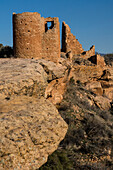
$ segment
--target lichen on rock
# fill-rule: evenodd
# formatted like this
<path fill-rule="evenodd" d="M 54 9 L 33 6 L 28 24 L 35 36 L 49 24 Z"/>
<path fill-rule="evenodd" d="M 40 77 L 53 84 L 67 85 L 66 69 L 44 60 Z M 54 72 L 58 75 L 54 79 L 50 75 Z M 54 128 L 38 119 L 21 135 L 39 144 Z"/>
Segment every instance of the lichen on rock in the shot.
<path fill-rule="evenodd" d="M 10 100 L 0 98 L 1 103 L 0 104 L 0 125 L 1 123 L 0 130 L 0 169 L 16 169 L 14 168 L 21 169 L 37 169 L 43 164 L 47 161 L 48 155 L 49 155 L 54 151 L 56 150 L 60 142 L 64 137 L 67 131 L 67 125 L 62 119 L 54 105 L 42 97 L 43 98 L 37 99 L 33 97 L 23 96 L 15 96 L 10 98 Z"/>

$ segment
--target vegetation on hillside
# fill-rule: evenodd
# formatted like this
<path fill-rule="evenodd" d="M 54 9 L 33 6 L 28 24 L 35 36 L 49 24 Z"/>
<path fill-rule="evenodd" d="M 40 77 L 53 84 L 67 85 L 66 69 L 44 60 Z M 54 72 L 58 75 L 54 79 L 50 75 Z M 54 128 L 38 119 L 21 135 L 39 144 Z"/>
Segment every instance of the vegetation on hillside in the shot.
<path fill-rule="evenodd" d="M 1 43 L 0 45 L 0 58 L 9 58 L 13 57 L 13 48 L 9 46 L 3 46 Z"/>
<path fill-rule="evenodd" d="M 107 65 L 111 65 L 112 67 L 113 63 L 113 52 L 112 54 L 108 54 L 104 55 L 104 58 Z"/>
<path fill-rule="evenodd" d="M 0 48 L 4 45 L 0 43 Z"/>
<path fill-rule="evenodd" d="M 113 109 L 105 111 L 101 110 L 95 105 L 91 105 L 89 101 L 94 94 L 91 92 L 85 89 L 83 85 L 78 81 L 77 85 L 72 78 L 67 86 L 67 90 L 61 103 L 61 104 L 57 106 L 60 114 L 67 123 L 69 127 L 65 138 L 60 144 L 57 150 L 53 154 L 49 156 L 47 163 L 40 168 L 40 170 L 94 170 L 98 170 L 113 169 L 113 164 L 112 160 L 113 156 L 113 123 L 112 125 L 113 119 Z M 8 46 L 3 47 L 1 44 L 0 49 L 0 58 L 11 58 L 13 55 L 13 49 Z M 108 54 L 104 56 L 107 65 L 113 65 L 113 54 Z M 92 65 L 87 59 L 87 63 L 84 59 L 77 58 L 74 60 L 75 64 Z"/>
<path fill-rule="evenodd" d="M 64 96 L 64 98 L 62 102 L 58 107 L 59 111 L 61 115 L 67 123 L 69 127 L 65 138 L 61 143 L 59 146 L 58 150 L 53 153 L 48 159 L 48 162 L 39 169 L 42 170 L 80 170 L 88 170 L 103 170 L 108 168 L 111 169 L 113 168 L 113 164 L 112 160 L 113 154 L 113 124 L 112 126 L 113 119 L 113 115 L 111 110 L 107 111 L 103 111 L 99 109 L 96 105 L 91 106 L 88 101 L 88 100 L 93 94 L 89 91 L 85 90 L 83 86 L 79 83 L 75 84 L 73 79 L 71 79 L 68 85 L 67 91 Z M 82 100 L 80 97 L 82 94 Z"/>

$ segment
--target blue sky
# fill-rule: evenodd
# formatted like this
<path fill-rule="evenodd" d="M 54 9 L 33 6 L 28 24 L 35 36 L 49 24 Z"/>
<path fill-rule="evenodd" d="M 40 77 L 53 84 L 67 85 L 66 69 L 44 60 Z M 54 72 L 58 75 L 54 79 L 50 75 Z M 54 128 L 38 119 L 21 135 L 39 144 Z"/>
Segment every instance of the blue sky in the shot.
<path fill-rule="evenodd" d="M 12 13 L 14 12 L 18 13 L 27 12 L 38 12 L 44 17 L 59 17 L 60 23 L 60 30 L 62 26 L 62 21 L 65 21 L 71 28 L 72 32 L 83 46 L 84 50 L 89 50 L 89 48 L 93 45 L 97 46 L 96 47 L 96 51 L 98 52 L 105 53 L 113 53 L 113 0 L 0 0 L 0 43 L 3 43 L 3 45 L 7 45 L 12 46 L 13 42 L 12 27 Z"/>

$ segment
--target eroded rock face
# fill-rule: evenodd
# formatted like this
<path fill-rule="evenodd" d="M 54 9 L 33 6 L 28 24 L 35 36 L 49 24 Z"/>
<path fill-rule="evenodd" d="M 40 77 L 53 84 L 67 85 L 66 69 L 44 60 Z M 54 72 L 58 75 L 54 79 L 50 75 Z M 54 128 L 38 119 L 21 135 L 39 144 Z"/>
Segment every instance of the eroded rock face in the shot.
<path fill-rule="evenodd" d="M 83 62 L 77 62 L 78 60 L 75 62 L 69 58 L 63 58 L 59 62 L 59 64 L 56 64 L 50 61 L 31 59 L 0 59 L 0 101 L 1 99 L 0 108 L 0 118 L 1 124 L 0 135 L 1 133 L 0 141 L 1 151 L 0 149 L 1 156 L 1 160 L 0 169 L 9 169 L 13 168 L 24 169 L 36 169 L 38 168 L 47 161 L 47 157 L 55 150 L 56 150 L 59 143 L 64 137 L 67 130 L 67 126 L 60 116 L 59 116 L 57 111 L 53 105 L 59 104 L 62 100 L 69 80 L 75 82 L 75 84 L 82 84 L 88 90 L 92 91 L 95 95 L 89 96 L 88 101 L 91 106 L 95 105 L 102 110 L 106 110 L 110 109 L 111 105 L 110 105 L 113 95 L 112 91 L 113 77 L 113 73 L 112 68 L 102 67 L 98 65 L 93 64 L 89 61 L 83 60 Z M 80 101 L 84 98 L 81 94 L 78 94 Z M 75 94 L 79 93 L 79 91 Z M 51 101 L 45 100 L 47 99 Z"/>
<path fill-rule="evenodd" d="M 94 99 L 95 102 L 98 107 L 99 108 L 103 110 L 109 110 L 111 106 L 110 104 L 110 100 L 109 99 L 102 96 L 96 96 Z"/>
<path fill-rule="evenodd" d="M 22 94 L 31 96 L 34 95 L 38 97 L 43 96 L 44 96 L 45 89 L 47 85 L 47 75 L 43 68 L 38 62 L 38 60 L 22 59 L 1 59 L 0 62 L 0 96 L 1 94 L 9 97 L 10 96 L 15 94 L 18 95 Z"/>
<path fill-rule="evenodd" d="M 84 83 L 92 81 L 96 79 L 96 80 L 100 78 L 101 78 L 101 76 L 103 73 L 103 68 L 99 66 L 89 66 L 81 65 L 79 66 L 73 66 L 71 73 L 71 74 L 74 78 L 75 82 L 79 80 L 81 83 Z"/>
<path fill-rule="evenodd" d="M 68 81 L 69 83 L 70 77 L 71 68 L 68 68 L 65 73 L 64 77 L 51 81 L 48 85 L 45 91 L 45 97 L 51 101 L 54 105 L 56 105 L 60 103 L 61 103 L 61 102 L 63 98 L 63 96 L 66 90 L 67 85 Z"/>
<path fill-rule="evenodd" d="M 57 149 L 58 145 L 60 142 L 64 137 L 67 131 L 67 125 L 63 120 L 59 114 L 56 108 L 48 101 L 42 97 L 41 99 L 37 99 L 33 97 L 21 96 L 15 96 L 10 98 L 10 100 L 5 99 L 4 100 L 2 96 L 0 99 L 0 125 L 1 123 L 0 130 L 0 169 L 21 169 L 25 170 L 30 169 L 37 169 L 43 164 L 47 161 L 47 157 L 54 151 Z"/>
<path fill-rule="evenodd" d="M 53 62 L 50 67 L 50 63 L 45 62 L 45 64 L 41 65 L 42 62 L 34 59 L 1 59 L 0 62 L 0 124 L 0 170 L 15 169 L 29 170 L 30 169 L 37 169 L 46 162 L 49 155 L 56 150 L 60 142 L 64 137 L 67 131 L 67 125 L 62 119 L 54 105 L 44 98 L 45 94 L 45 91 L 48 86 L 48 80 L 53 80 L 55 78 L 63 77 L 65 72 L 65 67 L 59 66 L 57 71 L 57 66 Z M 49 75 L 47 70 L 44 69 L 44 65 L 49 71 Z M 54 73 L 55 77 L 52 77 Z M 51 79 L 48 79 L 50 75 Z"/>
<path fill-rule="evenodd" d="M 43 68 L 47 74 L 48 75 L 48 79 L 46 80 L 51 81 L 52 81 L 52 80 L 64 77 L 66 69 L 67 69 L 67 67 L 60 64 L 57 64 L 51 61 L 47 61 L 43 59 L 38 60 L 39 63 Z"/>
<path fill-rule="evenodd" d="M 66 88 L 66 83 L 68 79 L 67 73 L 68 71 L 67 67 L 60 64 L 56 64 L 53 62 L 44 60 L 44 59 L 39 60 L 33 59 L 4 59 L 0 60 L 0 76 L 1 74 L 0 81 L 0 95 L 4 95 L 4 98 L 10 98 L 10 96 L 15 95 L 22 95 L 35 96 L 39 98 L 44 95 L 47 98 L 48 95 L 51 101 L 51 102 L 55 104 L 61 102 L 62 98 L 63 100 L 63 95 Z"/>
<path fill-rule="evenodd" d="M 46 89 L 45 93 L 45 97 L 50 100 L 54 105 L 55 103 L 55 105 L 60 103 L 62 101 L 64 93 L 66 89 L 66 82 L 62 81 L 65 79 L 61 78 L 60 79 L 54 80 L 53 81 L 49 83 L 48 87 Z"/>
<path fill-rule="evenodd" d="M 87 83 L 86 88 L 88 90 L 92 91 L 94 94 L 99 95 L 103 95 L 103 90 L 100 82 L 96 81 L 92 81 L 94 82 Z"/>

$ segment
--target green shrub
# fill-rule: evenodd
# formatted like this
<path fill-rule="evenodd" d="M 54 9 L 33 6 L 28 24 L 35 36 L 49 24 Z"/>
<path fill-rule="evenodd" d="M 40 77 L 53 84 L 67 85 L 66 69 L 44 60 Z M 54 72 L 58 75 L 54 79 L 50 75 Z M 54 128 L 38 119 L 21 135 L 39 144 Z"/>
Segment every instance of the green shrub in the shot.
<path fill-rule="evenodd" d="M 113 61 L 113 52 L 112 54 L 108 54 L 104 55 L 104 58 L 107 65 L 112 65 Z"/>
<path fill-rule="evenodd" d="M 3 45 L 4 44 L 0 44 L 0 49 Z"/>
<path fill-rule="evenodd" d="M 49 156 L 48 161 L 45 165 L 44 165 L 38 170 L 65 170 L 63 169 L 68 170 L 72 169 L 73 165 L 71 161 L 69 159 L 66 152 L 63 150 L 61 151 L 57 151 L 53 153 L 53 154 Z"/>
<path fill-rule="evenodd" d="M 0 50 L 0 58 L 8 58 L 13 57 L 13 48 L 8 46 L 3 47 L 5 46 L 1 47 Z"/>
<path fill-rule="evenodd" d="M 113 144 L 113 128 L 112 124 L 113 116 L 110 111 L 103 111 L 99 109 L 96 105 L 91 106 L 88 102 L 89 96 L 93 95 L 90 91 L 86 90 L 82 85 L 82 83 L 78 82 L 75 84 L 73 79 L 71 79 L 68 85 L 67 90 L 64 96 L 64 98 L 59 106 L 59 112 L 68 125 L 68 130 L 66 135 L 64 139 L 60 144 L 58 150 L 48 157 L 48 162 L 39 169 L 41 170 L 76 170 L 81 170 L 86 169 L 84 170 L 108 169 L 112 168 L 113 165 L 111 160 L 101 160 L 101 157 L 106 157 L 108 153 L 106 151 L 110 148 L 112 151 L 110 156 L 112 157 L 113 151 L 112 142 Z M 95 163 L 87 161 L 91 159 L 95 158 L 96 156 L 97 160 Z M 82 99 L 77 95 L 78 91 L 82 95 Z M 73 106 L 77 106 L 78 110 L 74 110 Z"/>

